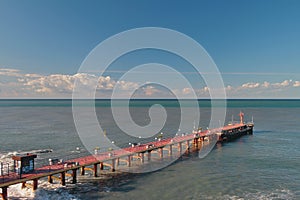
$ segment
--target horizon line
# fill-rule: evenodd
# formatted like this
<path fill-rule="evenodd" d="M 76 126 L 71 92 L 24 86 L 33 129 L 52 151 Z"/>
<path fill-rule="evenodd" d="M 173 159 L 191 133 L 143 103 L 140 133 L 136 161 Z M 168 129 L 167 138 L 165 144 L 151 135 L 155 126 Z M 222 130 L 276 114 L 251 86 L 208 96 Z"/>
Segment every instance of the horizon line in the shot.
<path fill-rule="evenodd" d="M 78 99 L 66 98 L 0 98 L 0 101 L 15 100 L 56 100 L 96 100 L 94 101 L 101 100 L 123 100 L 121 101 L 129 100 L 133 101 L 144 100 L 154 101 L 161 100 L 172 100 L 170 101 L 179 100 L 198 100 L 196 101 L 202 100 L 206 100 L 204 101 L 211 100 L 299 100 L 300 102 L 300 98 L 235 98 L 217 99 L 219 98 L 213 99 L 208 98 L 198 99 L 184 98 L 180 99 L 172 98 L 134 98 L 130 99 L 120 98 L 115 99 L 107 98 L 97 98 L 93 99 L 83 98 Z"/>

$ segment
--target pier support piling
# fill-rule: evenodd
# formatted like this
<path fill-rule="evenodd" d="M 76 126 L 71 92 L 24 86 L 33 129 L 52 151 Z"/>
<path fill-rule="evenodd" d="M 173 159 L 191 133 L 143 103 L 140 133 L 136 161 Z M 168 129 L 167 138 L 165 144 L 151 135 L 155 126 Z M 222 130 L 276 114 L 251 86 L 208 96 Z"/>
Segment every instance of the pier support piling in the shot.
<path fill-rule="evenodd" d="M 115 165 L 116 159 L 112 159 L 112 166 L 111 171 L 114 172 L 115 170 Z"/>
<path fill-rule="evenodd" d="M 172 143 L 169 147 L 169 156 L 172 156 L 172 145 L 173 147 Z"/>
<path fill-rule="evenodd" d="M 198 150 L 199 146 L 199 138 L 194 138 L 193 142 L 194 146 L 194 148 Z"/>
<path fill-rule="evenodd" d="M 178 149 L 180 156 L 182 153 L 182 143 L 180 141 L 178 144 Z"/>
<path fill-rule="evenodd" d="M 141 153 L 141 162 L 143 165 L 144 161 L 144 153 Z"/>
<path fill-rule="evenodd" d="M 38 186 L 38 179 L 33 179 L 33 188 L 32 186 L 33 191 L 37 190 Z"/>
<path fill-rule="evenodd" d="M 27 188 L 31 188 L 33 192 L 34 191 L 37 190 L 38 186 L 38 179 L 32 179 L 32 184 L 30 183 L 25 182 L 27 181 L 23 182 L 22 183 L 21 189 L 22 187 L 22 189 Z"/>
<path fill-rule="evenodd" d="M 98 163 L 95 163 L 94 166 L 94 170 L 93 171 L 94 173 L 94 177 L 97 177 L 97 173 Z"/>
<path fill-rule="evenodd" d="M 103 170 L 104 168 L 103 162 L 100 162 L 99 166 L 100 170 Z"/>
<path fill-rule="evenodd" d="M 53 183 L 53 180 L 52 175 L 49 175 L 48 177 L 48 181 L 49 183 Z"/>
<path fill-rule="evenodd" d="M 85 166 L 82 166 L 81 169 L 81 174 L 82 176 L 85 175 Z"/>
<path fill-rule="evenodd" d="M 72 184 L 76 184 L 77 182 L 77 169 L 72 169 Z"/>
<path fill-rule="evenodd" d="M 188 139 L 186 142 L 187 147 L 186 150 L 187 154 L 191 153 L 190 152 L 190 141 Z"/>
<path fill-rule="evenodd" d="M 38 186 L 38 179 L 32 179 L 33 183 L 32 181 L 32 185 L 31 183 L 23 182 L 22 183 L 21 187 L 22 189 L 26 188 L 30 188 L 34 191 L 37 190 Z"/>
<path fill-rule="evenodd" d="M 148 161 L 151 161 L 151 151 L 148 151 Z"/>
<path fill-rule="evenodd" d="M 2 187 L 2 193 L 0 194 L 3 200 L 7 200 L 8 198 L 7 192 L 8 194 L 7 189 L 9 187 Z"/>
<path fill-rule="evenodd" d="M 160 157 L 162 160 L 163 156 L 163 147 L 159 149 Z"/>
<path fill-rule="evenodd" d="M 61 172 L 60 175 L 61 183 L 64 187 L 66 185 L 65 178 L 65 172 Z"/>
<path fill-rule="evenodd" d="M 132 156 L 128 155 L 128 159 L 127 166 L 130 167 L 131 167 L 131 157 Z"/>

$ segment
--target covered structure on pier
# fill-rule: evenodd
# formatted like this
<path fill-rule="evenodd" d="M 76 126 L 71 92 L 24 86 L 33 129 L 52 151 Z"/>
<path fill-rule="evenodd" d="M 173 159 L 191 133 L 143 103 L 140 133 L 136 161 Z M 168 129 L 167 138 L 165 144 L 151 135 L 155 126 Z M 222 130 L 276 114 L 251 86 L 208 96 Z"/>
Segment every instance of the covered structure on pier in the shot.
<path fill-rule="evenodd" d="M 14 166 L 15 172 L 19 174 L 23 174 L 28 173 L 34 171 L 34 159 L 37 158 L 37 155 L 35 154 L 26 153 L 28 154 L 20 155 L 16 155 L 12 157 L 12 158 L 14 162 Z"/>

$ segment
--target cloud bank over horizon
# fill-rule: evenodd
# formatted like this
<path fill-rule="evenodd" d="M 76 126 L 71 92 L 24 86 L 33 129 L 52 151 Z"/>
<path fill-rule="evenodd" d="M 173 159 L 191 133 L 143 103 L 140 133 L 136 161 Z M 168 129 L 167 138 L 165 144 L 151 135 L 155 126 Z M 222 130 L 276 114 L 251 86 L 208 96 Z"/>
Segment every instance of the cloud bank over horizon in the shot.
<path fill-rule="evenodd" d="M 88 88 L 95 87 L 96 91 L 96 98 L 110 98 L 113 90 L 117 85 L 119 93 L 118 92 L 117 98 L 123 98 L 127 96 L 130 91 L 136 91 L 133 98 L 174 98 L 174 95 L 182 96 L 186 98 L 192 98 L 193 89 L 199 98 L 209 98 L 209 89 L 206 85 L 201 88 L 168 88 L 168 91 L 154 85 L 148 84 L 138 88 L 139 83 L 135 82 L 113 80 L 110 76 L 104 76 L 98 77 L 92 74 L 82 73 L 77 73 L 73 75 L 61 74 L 54 74 L 46 75 L 31 73 L 23 73 L 22 71 L 15 69 L 0 68 L 0 99 L 17 98 L 72 98 L 75 80 L 82 88 Z M 300 80 L 283 80 L 280 82 L 270 82 L 266 80 L 262 82 L 248 82 L 233 86 L 225 83 L 225 90 L 228 98 L 300 98 Z M 84 98 L 84 91 L 82 98 Z"/>

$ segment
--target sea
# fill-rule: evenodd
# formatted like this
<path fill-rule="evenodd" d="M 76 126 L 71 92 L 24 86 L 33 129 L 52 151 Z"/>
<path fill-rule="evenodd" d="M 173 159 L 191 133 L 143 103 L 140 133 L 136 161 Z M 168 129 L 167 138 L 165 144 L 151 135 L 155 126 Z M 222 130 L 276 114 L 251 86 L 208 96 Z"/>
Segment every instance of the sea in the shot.
<path fill-rule="evenodd" d="M 246 121 L 253 121 L 255 125 L 253 135 L 244 136 L 231 142 L 216 145 L 206 157 L 200 157 L 194 154 L 180 158 L 169 165 L 155 171 L 144 173 L 136 173 L 117 176 L 103 175 L 95 178 L 90 175 L 78 176 L 78 184 L 69 184 L 62 186 L 56 183 L 50 185 L 46 179 L 39 180 L 39 189 L 34 192 L 28 189 L 21 189 L 21 185 L 15 185 L 8 188 L 9 199 L 51 199 L 62 200 L 99 199 L 108 200 L 147 199 L 198 200 L 205 199 L 236 200 L 252 199 L 273 200 L 300 199 L 300 100 L 240 99 L 226 101 L 226 115 L 225 124 L 233 120 L 239 120 L 239 113 L 243 111 Z M 53 99 L 49 100 L 4 100 L 0 101 L 0 161 L 11 168 L 11 155 L 23 153 L 35 153 L 39 156 L 36 160 L 36 167 L 48 164 L 49 158 L 61 158 L 65 160 L 91 154 L 82 142 L 75 126 L 72 110 L 72 100 Z M 167 135 L 177 131 L 181 113 L 180 104 L 175 100 L 144 100 L 130 100 L 129 108 L 133 121 L 140 126 L 145 126 L 152 121 L 149 115 L 149 108 L 154 105 L 161 105 L 166 111 L 167 120 L 161 131 Z M 108 136 L 122 147 L 128 146 L 129 138 L 133 141 L 135 137 L 124 135 L 111 115 L 111 100 L 95 100 L 94 105 L 99 123 L 106 132 Z M 199 100 L 198 104 L 200 108 L 201 116 L 199 126 L 206 128 L 209 124 L 211 117 L 212 104 L 210 100 Z M 120 100 L 114 106 L 122 108 L 127 106 L 124 100 Z M 137 142 L 145 142 L 154 138 L 136 138 Z M 82 99 L 82 108 L 92 106 Z M 189 109 L 194 110 L 187 101 L 184 105 Z M 194 123 L 191 116 L 191 131 Z"/>

